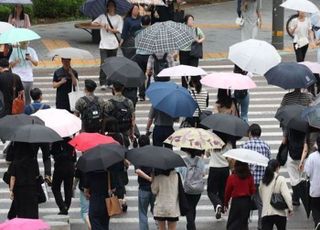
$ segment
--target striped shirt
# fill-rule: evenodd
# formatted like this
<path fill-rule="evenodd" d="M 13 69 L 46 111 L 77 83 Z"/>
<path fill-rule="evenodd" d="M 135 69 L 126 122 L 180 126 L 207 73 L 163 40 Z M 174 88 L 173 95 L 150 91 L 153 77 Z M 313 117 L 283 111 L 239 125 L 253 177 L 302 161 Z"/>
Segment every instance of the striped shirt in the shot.
<path fill-rule="evenodd" d="M 281 106 L 291 105 L 296 104 L 304 106 L 308 106 L 311 104 L 312 100 L 312 95 L 308 93 L 304 93 L 299 91 L 295 91 L 288 93 L 284 95 L 283 100 L 282 98 Z"/>
<path fill-rule="evenodd" d="M 207 91 L 208 90 L 202 89 L 200 93 L 198 94 L 194 88 L 190 88 L 190 93 L 193 98 L 197 103 L 199 106 L 201 111 L 203 111 L 207 109 L 209 102 L 209 95 Z M 199 109 L 197 108 L 193 115 L 193 117 L 199 117 Z"/>

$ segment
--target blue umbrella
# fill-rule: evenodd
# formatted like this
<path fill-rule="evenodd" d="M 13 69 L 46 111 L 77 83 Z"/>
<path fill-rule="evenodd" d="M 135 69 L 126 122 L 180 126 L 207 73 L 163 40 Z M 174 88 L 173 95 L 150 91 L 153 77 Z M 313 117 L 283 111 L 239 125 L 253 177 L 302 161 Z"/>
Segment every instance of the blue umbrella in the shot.
<path fill-rule="evenodd" d="M 172 82 L 156 82 L 152 83 L 146 92 L 146 95 L 149 97 L 153 107 L 154 108 L 167 114 L 173 117 L 192 117 L 197 107 L 197 103 L 192 97 L 188 90 Z"/>
<path fill-rule="evenodd" d="M 281 63 L 272 68 L 266 73 L 265 74 L 268 84 L 278 86 L 284 89 L 306 88 L 315 83 L 316 79 L 311 70 L 307 67 L 294 62 L 291 62 L 287 63 Z"/>
<path fill-rule="evenodd" d="M 108 1 L 109 0 L 86 0 L 85 2 L 80 9 L 81 12 L 86 16 L 93 18 L 93 19 L 98 17 L 99 15 L 107 13 L 106 12 L 106 5 Z M 132 5 L 131 3 L 130 3 L 126 0 L 117 0 L 116 3 L 116 10 L 118 14 L 123 15 L 125 14 L 131 9 Z"/>

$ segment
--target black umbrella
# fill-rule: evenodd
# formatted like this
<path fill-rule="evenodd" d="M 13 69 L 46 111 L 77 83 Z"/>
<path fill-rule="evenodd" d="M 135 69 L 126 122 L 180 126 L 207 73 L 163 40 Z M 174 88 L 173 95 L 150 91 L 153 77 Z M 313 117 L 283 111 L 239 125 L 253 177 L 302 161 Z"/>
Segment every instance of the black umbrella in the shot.
<path fill-rule="evenodd" d="M 12 135 L 16 128 L 23 125 L 34 124 L 44 125 L 44 122 L 39 118 L 34 116 L 30 116 L 25 114 L 19 114 L 17 115 L 8 115 L 0 119 L 0 139 L 6 140 Z"/>
<path fill-rule="evenodd" d="M 290 105 L 284 106 L 278 109 L 275 118 L 280 121 L 280 122 L 283 126 L 288 128 L 297 130 L 302 132 L 306 132 L 308 129 L 308 124 L 302 117 L 302 113 L 307 107 L 301 105 L 293 104 L 295 105 Z"/>
<path fill-rule="evenodd" d="M 165 170 L 171 169 L 177 167 L 181 167 L 186 166 L 184 161 L 181 157 L 181 156 L 177 154 L 170 149 L 162 147 L 152 146 L 149 146 L 151 145 L 140 148 L 133 149 L 127 152 L 127 157 L 126 157 L 133 165 L 137 166 L 141 166 L 160 169 Z"/>
<path fill-rule="evenodd" d="M 304 110 L 302 114 L 302 118 L 306 121 L 307 121 L 310 126 L 315 128 L 320 129 L 320 107 L 319 105 L 315 105 L 317 106 L 308 107 Z"/>
<path fill-rule="evenodd" d="M 82 171 L 84 172 L 105 171 L 112 165 L 119 162 L 123 161 L 125 157 L 125 152 L 128 150 L 122 146 L 118 144 L 101 144 L 85 152 L 79 159 L 77 163 L 77 168 Z"/>
<path fill-rule="evenodd" d="M 216 131 L 234 136 L 239 137 L 247 136 L 248 134 L 249 125 L 244 121 L 238 117 L 233 115 L 216 113 L 206 117 L 205 119 L 201 121 L 201 125 L 202 125 Z"/>
<path fill-rule="evenodd" d="M 28 125 L 24 125 L 16 127 L 15 129 L 9 137 L 8 140 L 11 141 L 21 142 L 34 143 L 51 143 L 62 140 L 58 133 L 57 133 L 53 130 L 52 129 L 42 125 L 36 124 L 30 124 Z"/>
<path fill-rule="evenodd" d="M 272 68 L 266 73 L 265 74 L 268 84 L 278 86 L 284 89 L 306 88 L 316 82 L 316 79 L 314 75 L 311 70 L 307 67 L 303 65 L 293 62 L 289 62 L 291 63 L 281 63 L 276 66 Z"/>
<path fill-rule="evenodd" d="M 106 59 L 105 60 L 103 66 L 102 64 L 102 69 L 106 75 L 108 79 L 112 82 L 116 81 L 122 84 L 126 87 L 141 87 L 145 82 L 146 78 L 145 74 L 141 69 L 137 63 L 131 60 L 124 57 L 111 57 Z"/>

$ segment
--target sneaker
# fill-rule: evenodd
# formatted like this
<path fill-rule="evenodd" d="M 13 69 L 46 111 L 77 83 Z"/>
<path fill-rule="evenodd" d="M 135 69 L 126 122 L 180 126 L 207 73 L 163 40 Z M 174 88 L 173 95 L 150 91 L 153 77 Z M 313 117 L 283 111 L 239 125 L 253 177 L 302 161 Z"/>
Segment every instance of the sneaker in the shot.
<path fill-rule="evenodd" d="M 217 220 L 220 219 L 221 219 L 222 207 L 221 205 L 218 205 L 216 209 L 216 211 L 215 216 Z"/>
<path fill-rule="evenodd" d="M 103 85 L 99 88 L 104 91 L 105 89 L 106 91 L 106 86 L 104 85 Z"/>
<path fill-rule="evenodd" d="M 320 221 L 315 228 L 315 230 L 320 230 Z"/>
<path fill-rule="evenodd" d="M 139 97 L 139 101 L 145 101 L 145 97 Z"/>
<path fill-rule="evenodd" d="M 294 201 L 293 199 L 292 204 L 294 206 L 300 206 L 300 203 L 298 199 L 298 201 Z"/>

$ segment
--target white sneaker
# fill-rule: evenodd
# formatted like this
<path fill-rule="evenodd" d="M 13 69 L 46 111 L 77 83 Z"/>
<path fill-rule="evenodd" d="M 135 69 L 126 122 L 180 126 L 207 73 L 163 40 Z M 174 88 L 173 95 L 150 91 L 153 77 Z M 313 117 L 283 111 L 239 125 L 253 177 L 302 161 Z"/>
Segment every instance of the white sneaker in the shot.
<path fill-rule="evenodd" d="M 220 219 L 221 219 L 222 207 L 221 205 L 217 205 L 216 212 L 215 216 L 217 220 Z"/>
<path fill-rule="evenodd" d="M 104 85 L 103 85 L 99 88 L 104 91 L 105 89 L 106 91 L 106 86 Z"/>

